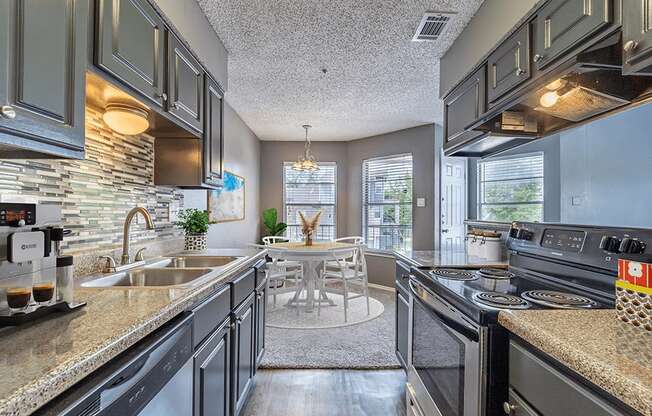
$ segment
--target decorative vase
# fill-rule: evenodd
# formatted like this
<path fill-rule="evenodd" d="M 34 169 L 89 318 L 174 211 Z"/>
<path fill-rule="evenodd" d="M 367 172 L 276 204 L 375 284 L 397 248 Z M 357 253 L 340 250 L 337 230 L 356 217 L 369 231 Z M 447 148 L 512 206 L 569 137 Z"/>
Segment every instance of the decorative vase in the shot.
<path fill-rule="evenodd" d="M 305 235 L 305 245 L 308 246 L 312 246 L 313 244 L 312 233 L 309 233 Z"/>
<path fill-rule="evenodd" d="M 189 251 L 201 251 L 207 249 L 207 233 L 201 233 L 197 234 L 185 234 L 185 239 L 184 250 Z"/>

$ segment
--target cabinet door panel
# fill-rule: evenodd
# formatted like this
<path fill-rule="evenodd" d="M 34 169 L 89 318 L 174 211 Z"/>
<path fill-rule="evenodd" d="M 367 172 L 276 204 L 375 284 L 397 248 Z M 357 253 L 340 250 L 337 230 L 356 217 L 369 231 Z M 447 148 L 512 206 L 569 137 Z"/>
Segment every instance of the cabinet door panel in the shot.
<path fill-rule="evenodd" d="M 496 49 L 488 58 L 489 76 L 488 99 L 489 103 L 489 107 L 500 98 L 523 82 L 530 78 L 531 73 L 529 52 L 530 48 L 530 25 L 526 23 L 525 25 L 511 36 Z"/>
<path fill-rule="evenodd" d="M 233 413 L 237 416 L 244 405 L 251 388 L 254 374 L 255 358 L 255 330 L 254 319 L 255 309 L 254 295 L 253 292 L 243 304 L 235 313 L 235 323 L 233 349 L 234 356 L 232 373 L 233 399 Z"/>
<path fill-rule="evenodd" d="M 264 285 L 261 289 L 257 290 L 256 297 L 256 332 L 255 337 L 256 363 L 255 370 L 259 365 L 264 355 L 265 347 L 265 335 L 266 313 L 266 288 Z"/>
<path fill-rule="evenodd" d="M 230 322 L 228 319 L 195 355 L 195 416 L 228 416 L 230 412 L 230 367 L 231 363 L 230 344 Z"/>
<path fill-rule="evenodd" d="M 77 151 L 84 151 L 85 72 L 87 43 L 88 3 L 80 0 L 53 0 L 46 2 L 35 0 L 3 1 L 1 11 L 3 16 L 1 21 L 0 54 L 7 64 L 0 67 L 0 105 L 10 105 L 15 112 L 15 118 L 0 117 L 0 130 L 39 142 L 50 144 Z"/>
<path fill-rule="evenodd" d="M 168 60 L 169 70 L 168 74 L 169 78 L 169 112 L 196 130 L 201 132 L 203 128 L 202 124 L 203 120 L 203 84 L 204 72 L 199 63 L 174 35 L 170 34 L 168 49 L 169 53 Z"/>
<path fill-rule="evenodd" d="M 222 177 L 223 155 L 223 94 L 219 86 L 213 79 L 206 77 L 206 93 L 204 140 L 204 179 L 207 184 L 219 184 Z"/>
<path fill-rule="evenodd" d="M 134 89 L 160 106 L 164 106 L 165 72 L 165 25 L 153 8 L 144 0 L 99 0 L 97 22 L 97 30 L 96 65 L 112 74 Z"/>
<path fill-rule="evenodd" d="M 482 67 L 459 85 L 444 99 L 444 114 L 445 124 L 444 126 L 445 148 L 453 146 L 471 139 L 478 136 L 483 133 L 474 131 L 466 132 L 464 129 L 480 117 L 486 110 L 486 65 Z"/>
<path fill-rule="evenodd" d="M 555 59 L 587 38 L 608 27 L 612 20 L 613 13 L 612 6 L 612 0 L 551 0 L 537 13 L 537 31 L 534 61 L 538 69 L 543 68 L 554 61 Z"/>
<path fill-rule="evenodd" d="M 642 0 L 638 1 L 623 1 L 623 74 L 628 75 L 643 74 L 647 75 L 652 74 L 652 0 Z"/>
<path fill-rule="evenodd" d="M 396 346 L 395 346 L 397 355 L 401 364 L 404 369 L 407 369 L 408 353 L 408 340 L 409 318 L 408 316 L 409 312 L 409 303 L 402 291 L 397 286 L 396 295 Z"/>

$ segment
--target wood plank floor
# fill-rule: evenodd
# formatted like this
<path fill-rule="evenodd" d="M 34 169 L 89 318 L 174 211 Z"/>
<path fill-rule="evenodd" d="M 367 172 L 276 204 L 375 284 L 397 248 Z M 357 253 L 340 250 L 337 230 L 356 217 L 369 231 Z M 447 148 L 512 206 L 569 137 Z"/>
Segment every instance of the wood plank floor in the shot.
<path fill-rule="evenodd" d="M 405 386 L 406 378 L 403 370 L 260 370 L 256 376 L 256 386 L 242 413 L 243 416 L 393 416 L 405 416 Z"/>

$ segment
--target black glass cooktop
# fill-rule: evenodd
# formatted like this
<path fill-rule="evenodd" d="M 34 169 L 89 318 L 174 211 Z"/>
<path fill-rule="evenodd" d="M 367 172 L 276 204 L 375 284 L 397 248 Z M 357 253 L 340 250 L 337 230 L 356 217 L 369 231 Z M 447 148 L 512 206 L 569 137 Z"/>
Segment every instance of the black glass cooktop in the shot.
<path fill-rule="evenodd" d="M 482 277 L 488 274 L 477 273 L 474 279 L 468 280 L 451 278 L 445 274 L 433 273 L 434 269 L 412 269 L 413 274 L 416 279 L 434 293 L 440 296 L 477 322 L 481 324 L 487 324 L 496 322 L 499 310 L 515 309 L 592 308 L 613 308 L 613 301 L 608 294 L 600 294 L 543 278 L 510 271 L 514 276 L 510 278 L 492 278 Z"/>

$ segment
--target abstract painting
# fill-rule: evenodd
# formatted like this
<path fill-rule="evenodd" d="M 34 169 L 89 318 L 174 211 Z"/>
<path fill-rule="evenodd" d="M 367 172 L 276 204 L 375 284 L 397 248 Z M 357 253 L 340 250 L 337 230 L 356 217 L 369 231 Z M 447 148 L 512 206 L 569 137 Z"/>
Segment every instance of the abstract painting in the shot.
<path fill-rule="evenodd" d="M 220 189 L 208 191 L 208 205 L 209 221 L 212 223 L 245 220 L 245 182 L 244 178 L 226 171 L 225 170 L 223 178 L 223 187 Z"/>

